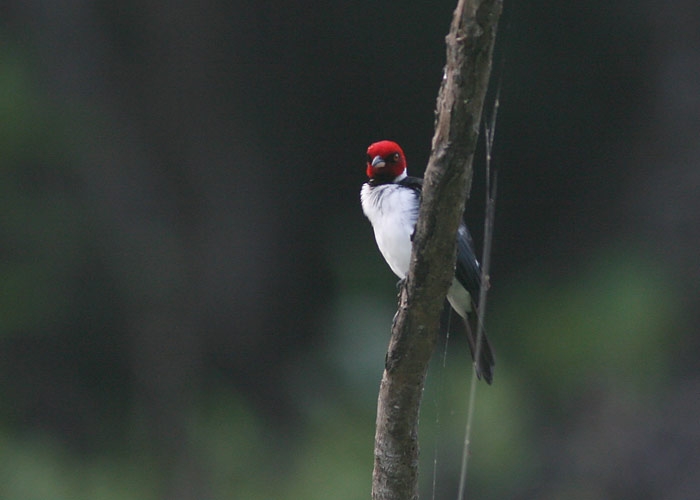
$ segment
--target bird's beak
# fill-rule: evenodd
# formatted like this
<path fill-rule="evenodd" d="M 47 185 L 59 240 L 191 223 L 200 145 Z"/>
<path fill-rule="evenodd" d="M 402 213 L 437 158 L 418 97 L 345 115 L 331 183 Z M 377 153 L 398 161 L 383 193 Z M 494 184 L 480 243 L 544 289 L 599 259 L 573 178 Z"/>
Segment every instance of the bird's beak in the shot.
<path fill-rule="evenodd" d="M 379 169 L 385 167 L 386 163 L 384 160 L 381 156 L 376 156 L 372 161 L 371 166 L 375 169 Z"/>

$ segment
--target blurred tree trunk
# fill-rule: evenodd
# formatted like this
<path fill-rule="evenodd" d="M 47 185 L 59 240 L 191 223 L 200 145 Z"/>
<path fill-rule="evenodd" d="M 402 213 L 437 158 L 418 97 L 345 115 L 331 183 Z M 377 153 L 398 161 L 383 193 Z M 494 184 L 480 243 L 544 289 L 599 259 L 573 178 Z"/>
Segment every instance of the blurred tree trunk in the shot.
<path fill-rule="evenodd" d="M 122 315 L 126 365 L 130 392 L 125 425 L 112 431 L 121 438 L 122 431 L 137 455 L 158 463 L 159 472 L 152 477 L 159 485 L 161 498 L 178 500 L 211 498 L 203 467 L 193 452 L 187 429 L 201 388 L 203 346 L 213 335 L 202 325 L 214 306 L 207 298 L 218 291 L 209 276 L 226 275 L 234 281 L 236 274 L 209 257 L 221 249 L 228 226 L 218 231 L 216 240 L 207 230 L 220 222 L 212 222 L 212 201 L 224 182 L 215 172 L 234 169 L 227 160 L 239 156 L 223 145 L 235 142 L 218 131 L 232 132 L 221 109 L 224 91 L 207 80 L 221 39 L 226 35 L 221 13 L 192 2 L 179 3 L 177 8 L 164 9 L 162 3 L 148 1 L 136 7 L 115 5 L 98 9 L 86 2 L 74 2 L 69 7 L 35 1 L 17 8 L 32 34 L 47 92 L 59 101 L 73 103 L 75 163 L 85 200 L 97 229 L 93 235 L 106 266 L 115 270 L 117 286 L 125 302 Z M 245 282 L 253 284 L 257 267 L 233 252 L 227 255 L 232 262 L 245 262 L 252 274 Z M 222 335 L 231 336 L 233 320 L 221 328 Z M 262 220 L 255 228 L 257 235 L 266 234 Z M 216 207 L 216 212 L 228 215 L 236 210 Z M 250 287 L 242 294 L 255 295 Z M 247 191 L 257 195 L 254 184 Z M 236 237 L 243 238 L 247 235 L 239 230 Z"/>
<path fill-rule="evenodd" d="M 501 0 L 459 0 L 447 39 L 447 59 L 444 76 L 437 101 L 437 116 L 431 154 L 425 177 L 422 203 L 414 240 L 410 271 L 400 294 L 399 309 L 394 323 L 379 395 L 375 444 L 375 458 L 372 493 L 374 500 L 418 499 L 418 418 L 426 371 L 437 340 L 439 320 L 446 294 L 454 274 L 456 232 L 461 219 L 472 176 L 472 161 L 477 142 L 482 110 L 490 76 L 492 55 L 502 4 Z"/>

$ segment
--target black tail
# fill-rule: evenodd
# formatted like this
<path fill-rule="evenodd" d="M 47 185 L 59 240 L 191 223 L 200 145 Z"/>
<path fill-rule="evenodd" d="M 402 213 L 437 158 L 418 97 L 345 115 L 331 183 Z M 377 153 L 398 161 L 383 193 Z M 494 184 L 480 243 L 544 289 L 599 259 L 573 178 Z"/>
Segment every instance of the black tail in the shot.
<path fill-rule="evenodd" d="M 468 341 L 472 357 L 475 362 L 475 368 L 478 379 L 483 378 L 488 384 L 492 384 L 495 365 L 495 359 L 489 342 L 484 331 L 482 333 L 479 360 L 475 359 L 478 327 L 476 314 L 470 314 L 468 322 L 462 319 L 466 327 Z"/>

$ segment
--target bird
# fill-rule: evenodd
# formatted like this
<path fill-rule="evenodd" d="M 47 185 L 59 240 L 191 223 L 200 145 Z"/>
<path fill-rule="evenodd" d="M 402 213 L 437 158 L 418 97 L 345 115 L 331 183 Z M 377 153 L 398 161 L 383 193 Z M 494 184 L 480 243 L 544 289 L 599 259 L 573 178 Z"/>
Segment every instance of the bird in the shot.
<path fill-rule="evenodd" d="M 361 205 L 364 213 L 372 225 L 376 242 L 380 252 L 391 269 L 401 281 L 405 279 L 409 269 L 413 236 L 420 206 L 423 178 L 408 176 L 406 158 L 403 150 L 395 141 L 383 140 L 372 144 L 367 149 L 366 173 L 368 180 L 362 186 L 360 194 Z M 481 281 L 480 265 L 475 255 L 472 239 L 466 224 L 460 222 L 457 235 L 457 257 L 454 277 L 446 297 L 447 301 L 464 325 L 477 376 L 484 379 L 488 384 L 492 384 L 495 363 L 492 349 L 486 335 L 482 336 L 479 359 L 475 359 L 478 325 L 477 311 Z"/>

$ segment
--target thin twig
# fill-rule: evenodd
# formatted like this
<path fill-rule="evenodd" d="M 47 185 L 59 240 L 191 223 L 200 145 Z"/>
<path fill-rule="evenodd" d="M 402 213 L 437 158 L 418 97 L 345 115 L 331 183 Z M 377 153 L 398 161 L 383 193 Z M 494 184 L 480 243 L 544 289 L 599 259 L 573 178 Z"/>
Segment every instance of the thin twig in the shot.
<path fill-rule="evenodd" d="M 477 330 L 477 336 L 474 359 L 480 359 L 484 330 L 484 325 L 488 292 L 490 281 L 489 277 L 494 223 L 497 186 L 497 172 L 494 171 L 492 182 L 491 167 L 492 152 L 497 114 L 499 106 L 500 84 L 494 102 L 490 123 L 485 126 L 486 168 L 486 196 L 484 230 L 484 240 L 482 254 L 481 277 L 481 285 L 479 299 Z M 466 488 L 466 481 L 471 444 L 470 439 L 476 403 L 477 377 L 473 372 L 470 386 L 468 404 L 468 410 L 464 441 L 458 493 L 458 500 L 464 499 Z"/>

